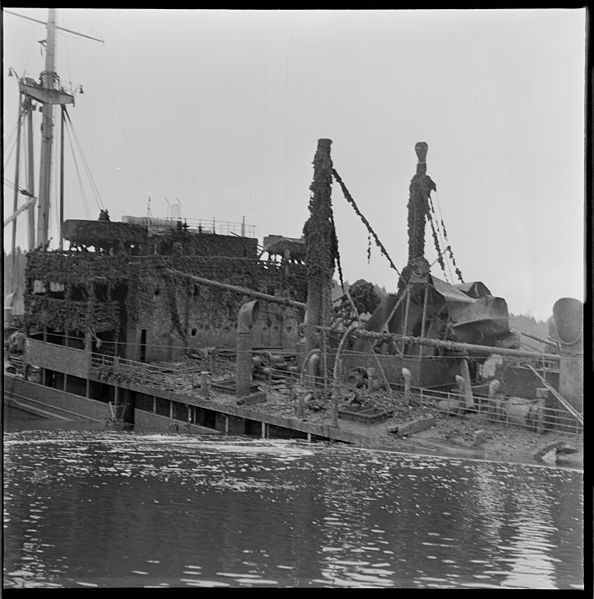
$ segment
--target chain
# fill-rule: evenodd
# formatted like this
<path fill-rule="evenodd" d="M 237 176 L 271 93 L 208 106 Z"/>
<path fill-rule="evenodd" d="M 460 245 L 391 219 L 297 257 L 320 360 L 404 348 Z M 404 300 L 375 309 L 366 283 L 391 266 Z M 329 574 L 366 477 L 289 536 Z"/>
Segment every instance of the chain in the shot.
<path fill-rule="evenodd" d="M 391 268 L 397 273 L 400 278 L 401 274 L 395 265 L 383 245 L 367 220 L 357 206 L 354 200 L 336 170 L 333 167 L 332 172 L 335 179 L 340 185 L 346 200 L 352 206 L 354 210 L 368 230 L 369 235 L 373 237 L 376 244 L 379 248 L 382 254 L 385 256 L 389 263 Z"/>

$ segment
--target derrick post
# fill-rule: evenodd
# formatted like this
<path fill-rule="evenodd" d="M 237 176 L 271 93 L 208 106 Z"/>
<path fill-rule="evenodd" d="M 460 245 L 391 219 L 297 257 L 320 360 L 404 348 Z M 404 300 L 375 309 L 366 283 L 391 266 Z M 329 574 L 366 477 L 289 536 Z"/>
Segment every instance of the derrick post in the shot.
<path fill-rule="evenodd" d="M 425 228 L 427 216 L 429 209 L 428 199 L 431 191 L 436 189 L 436 185 L 426 173 L 427 168 L 426 159 L 428 148 L 427 142 L 418 142 L 415 146 L 415 150 L 418 160 L 416 170 L 416 174 L 412 178 L 409 189 L 408 216 L 408 232 L 409 236 L 408 255 L 408 262 L 411 263 L 414 259 L 424 257 L 425 239 Z"/>
<path fill-rule="evenodd" d="M 309 204 L 310 217 L 306 222 L 303 230 L 306 246 L 307 294 L 305 320 L 306 354 L 320 345 L 317 337 L 316 326 L 328 326 L 332 314 L 331 299 L 332 278 L 336 253 L 336 238 L 332 219 L 331 196 L 332 174 L 332 161 L 330 155 L 331 139 L 319 139 L 313 162 L 314 168 L 313 180 L 310 187 L 312 193 Z"/>
<path fill-rule="evenodd" d="M 402 272 L 399 282 L 399 292 L 400 294 L 410 279 L 413 270 L 429 274 L 429 265 L 424 256 L 425 242 L 425 230 L 429 209 L 429 197 L 432 190 L 436 190 L 436 185 L 426 173 L 427 168 L 426 159 L 428 144 L 424 142 L 418 142 L 415 146 L 415 152 L 417 156 L 417 162 L 416 173 L 411 180 L 409 188 L 408 217 L 408 261 Z"/>

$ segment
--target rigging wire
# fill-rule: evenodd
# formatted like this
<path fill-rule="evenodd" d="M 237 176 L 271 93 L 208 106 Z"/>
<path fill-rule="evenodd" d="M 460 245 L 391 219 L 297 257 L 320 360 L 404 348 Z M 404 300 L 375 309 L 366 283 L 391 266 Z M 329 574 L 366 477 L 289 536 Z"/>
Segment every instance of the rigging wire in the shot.
<path fill-rule="evenodd" d="M 103 59 L 103 55 L 98 50 L 99 60 L 105 74 L 107 85 L 112 103 L 112 108 L 120 123 L 120 127 L 130 156 L 130 160 L 135 174 L 139 189 L 142 197 L 147 197 L 148 194 L 145 191 L 138 170 L 127 134 L 121 117 L 116 107 L 115 99 L 108 72 Z"/>
<path fill-rule="evenodd" d="M 5 146 L 10 146 L 7 156 L 4 162 L 4 170 L 6 170 L 11 157 L 14 150 L 16 146 L 16 133 L 18 126 L 18 121 L 21 117 L 19 115 L 19 118 L 13 129 L 6 139 Z"/>
<path fill-rule="evenodd" d="M 83 201 L 86 215 L 89 220 L 91 219 L 91 214 L 89 208 L 88 202 L 86 196 L 82 183 L 82 179 L 80 173 L 73 146 L 70 131 L 70 126 L 65 128 L 67 134 L 75 168 L 77 175 L 80 188 L 81 194 Z"/>
<path fill-rule="evenodd" d="M 437 258 L 445 279 L 448 283 L 448 277 L 444 260 L 444 255 L 440 248 L 440 244 L 437 232 L 430 212 L 428 214 L 428 218 L 432 233 L 435 249 L 437 254 Z"/>
<path fill-rule="evenodd" d="M 4 185 L 10 189 L 12 191 L 13 191 L 17 190 L 17 186 L 14 182 L 10 180 L 5 178 L 3 181 Z M 26 189 L 22 188 L 18 188 L 18 192 L 24 195 L 29 196 L 29 194 Z"/>
<path fill-rule="evenodd" d="M 391 268 L 397 273 L 400 278 L 401 274 L 393 262 L 379 238 L 365 217 L 361 212 L 343 181 L 335 169 L 332 169 L 332 174 L 334 178 L 339 184 L 345 198 L 359 217 L 367 229 L 368 230 L 368 234 L 372 236 L 376 244 L 379 248 L 381 252 L 388 261 Z"/>
<path fill-rule="evenodd" d="M 442 229 L 443 229 L 443 235 L 446 245 L 447 243 L 446 249 L 449 253 L 449 255 L 452 265 L 457 276 L 461 283 L 464 282 L 461 271 L 457 266 L 454 256 L 450 241 L 449 241 L 442 214 L 439 201 L 439 195 L 436 190 L 436 198 L 435 202 L 437 206 L 438 211 Z"/>
<path fill-rule="evenodd" d="M 450 274 L 452 284 L 454 282 L 454 278 L 452 273 L 451 262 L 453 256 L 451 248 L 449 241 L 447 237 L 447 233 L 441 212 L 439 208 L 437 191 L 435 195 L 435 200 L 432 204 L 433 211 L 436 219 L 436 225 L 438 229 L 443 240 L 443 251 L 445 255 L 447 260 L 448 270 Z M 437 205 L 437 210 L 435 209 L 435 205 Z M 448 256 L 448 250 L 449 252 L 449 259 Z"/>
<path fill-rule="evenodd" d="M 4 178 L 4 184 L 14 191 L 16 188 L 16 184 L 12 181 L 6 178 Z M 21 191 L 20 189 L 19 191 Z"/>
<path fill-rule="evenodd" d="M 60 30 L 58 30 L 58 34 L 59 33 L 61 37 L 65 38 L 65 42 L 64 55 L 66 56 L 67 72 L 70 87 L 72 90 L 72 83 L 71 70 L 70 63 L 68 42 L 68 38 L 74 36 L 62 36 Z"/>
<path fill-rule="evenodd" d="M 69 115 L 66 109 L 65 111 L 66 121 L 70 130 L 71 130 L 77 146 L 88 178 L 91 185 L 91 189 L 94 195 L 95 202 L 100 210 L 104 208 L 104 205 L 87 160 Z"/>
<path fill-rule="evenodd" d="M 431 196 L 429 193 L 428 200 L 430 210 L 428 214 L 432 229 L 436 235 L 435 240 L 437 253 L 445 258 L 445 262 L 449 275 L 449 282 L 453 284 L 454 279 L 452 273 L 450 263 L 447 258 L 447 245 L 440 227 Z M 446 274 L 444 269 L 444 275 Z"/>

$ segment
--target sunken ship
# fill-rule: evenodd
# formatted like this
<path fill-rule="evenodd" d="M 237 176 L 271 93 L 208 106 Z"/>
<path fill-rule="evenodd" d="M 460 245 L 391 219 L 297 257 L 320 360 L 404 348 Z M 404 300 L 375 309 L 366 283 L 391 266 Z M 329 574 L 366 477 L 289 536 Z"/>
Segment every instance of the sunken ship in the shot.
<path fill-rule="evenodd" d="M 104 212 L 97 221 L 65 220 L 63 230 L 68 249 L 50 251 L 40 248 L 27 254 L 25 313 L 19 374 L 4 375 L 8 396 L 16 406 L 67 417 L 69 413 L 92 420 L 97 425 L 152 430 L 212 431 L 314 438 L 341 438 L 340 419 L 351 417 L 345 397 L 365 379 L 364 387 L 405 392 L 402 401 L 410 402 L 410 392 L 434 399 L 444 410 L 471 410 L 509 396 L 553 410 L 562 406 L 575 427 L 581 426 L 581 392 L 575 366 L 580 342 L 567 343 L 568 313 L 577 308 L 568 299 L 557 303 L 556 331 L 541 352 L 521 348 L 521 335 L 510 328 L 506 300 L 493 295 L 482 281 L 464 282 L 457 266 L 457 284 L 435 276 L 425 256 L 425 230 L 432 213 L 430 193 L 436 185 L 427 174 L 427 143 L 416 144 L 417 168 L 410 185 L 408 208 L 408 262 L 399 271 L 332 164 L 329 140 L 320 138 L 314 158 L 309 215 L 300 239 L 271 235 L 262 240 L 237 233 L 171 220 L 131 217 L 113 223 Z M 334 226 L 330 194 L 335 180 L 398 275 L 398 292 L 386 295 L 366 319 L 360 314 L 342 279 L 339 245 Z M 290 417 L 259 410 L 275 387 L 283 386 Z M 323 424 L 308 424 L 303 404 L 314 397 L 330 418 Z M 333 302 L 332 289 L 337 270 L 343 295 Z M 447 249 L 436 245 L 440 262 L 445 259 Z"/>
<path fill-rule="evenodd" d="M 36 198 L 31 158 L 26 185 L 21 189 L 17 162 L 13 215 L 4 224 L 13 223 L 13 241 L 18 214 L 28 215 L 29 245 L 25 273 L 23 325 L 5 341 L 4 403 L 43 416 L 80 423 L 84 427 L 236 433 L 360 442 L 347 427 L 348 418 L 367 423 L 384 419 L 413 400 L 450 414 L 487 409 L 488 414 L 539 428 L 563 425 L 577 431 L 583 426 L 581 302 L 564 297 L 554 305 L 550 338 L 540 339 L 541 351 L 522 348 L 522 336 L 510 328 L 507 304 L 481 281 L 465 282 L 456 264 L 443 222 L 437 218 L 431 196 L 437 186 L 427 173 L 427 143 L 416 143 L 417 166 L 408 191 L 408 263 L 398 268 L 333 165 L 330 139 L 319 139 L 314 157 L 308 218 L 299 237 L 267 236 L 260 245 L 249 225 L 128 216 L 115 223 L 103 209 L 98 220 L 64 220 L 63 187 L 60 193 L 59 248 L 49 251 L 48 237 L 54 106 L 61 106 L 62 128 L 68 121 L 67 104 L 74 104 L 74 92 L 62 88 L 54 68 L 55 9 L 49 9 L 46 66 L 39 80 L 19 78 L 19 143 L 22 122 L 28 125 L 28 153 L 32 152 L 32 115 L 38 108 L 43 112 L 39 191 Z M 332 183 L 336 183 L 395 273 L 395 293 L 387 294 L 366 317 L 353 291 L 344 284 L 332 206 Z M 436 276 L 426 257 L 425 234 L 429 224 L 443 276 Z M 457 278 L 447 276 L 445 264 L 449 259 Z M 385 395 L 381 410 L 375 390 Z M 19 208 L 18 193 L 29 197 Z M 33 207 L 37 203 L 37 228 Z"/>

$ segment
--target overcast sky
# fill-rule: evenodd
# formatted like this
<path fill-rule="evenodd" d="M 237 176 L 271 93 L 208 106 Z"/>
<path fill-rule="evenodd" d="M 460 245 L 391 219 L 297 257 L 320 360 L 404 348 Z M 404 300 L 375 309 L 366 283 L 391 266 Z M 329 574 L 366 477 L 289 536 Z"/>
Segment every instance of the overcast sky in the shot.
<path fill-rule="evenodd" d="M 146 213 L 149 195 L 153 216 L 166 216 L 169 204 L 179 200 L 183 217 L 254 223 L 257 237 L 275 233 L 299 238 L 306 217 L 317 138 L 331 138 L 334 166 L 400 270 L 407 263 L 407 191 L 416 167 L 415 142 L 428 142 L 428 173 L 437 184 L 436 205 L 440 208 L 456 261 L 466 281 L 482 280 L 494 295 L 506 298 L 511 313 L 529 313 L 542 320 L 551 315 L 554 301 L 565 296 L 584 298 L 584 128 L 585 10 L 274 11 L 58 9 L 58 25 L 105 40 L 103 44 L 62 32 L 57 37 L 57 69 L 63 85 L 84 86 L 69 112 L 102 202 L 113 220 Z M 45 38 L 44 26 L 4 13 L 4 115 L 5 177 L 14 182 L 14 147 L 18 87 L 15 78 L 8 78 L 8 67 L 37 78 L 44 64 L 39 41 Z M 348 281 L 364 278 L 395 292 L 396 276 L 374 245 L 368 265 L 366 230 L 334 184 L 332 197 L 343 269 Z M 83 192 L 67 145 L 66 218 L 97 218 L 99 210 L 81 158 L 77 157 Z M 9 9 L 44 21 L 46 9 Z M 430 263 L 437 258 L 428 226 L 425 251 Z M 12 191 L 4 185 L 5 216 L 12 211 Z M 56 209 L 53 204 L 50 236 L 55 236 Z M 436 262 L 432 274 L 445 278 Z"/>

